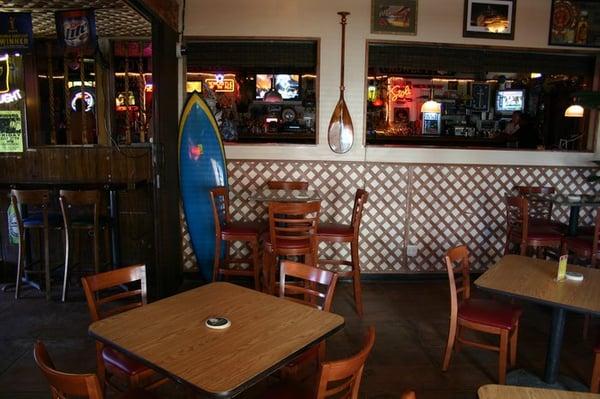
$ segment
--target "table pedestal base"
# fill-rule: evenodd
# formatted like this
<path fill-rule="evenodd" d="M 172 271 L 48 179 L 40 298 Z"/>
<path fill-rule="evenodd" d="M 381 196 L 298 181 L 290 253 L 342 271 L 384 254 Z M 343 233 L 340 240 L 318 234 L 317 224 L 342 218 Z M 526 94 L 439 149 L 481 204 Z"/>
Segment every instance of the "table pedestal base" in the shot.
<path fill-rule="evenodd" d="M 513 385 L 540 388 L 566 390 L 570 391 L 589 392 L 589 387 L 579 381 L 567 376 L 559 375 L 556 381 L 552 384 L 546 383 L 542 378 L 531 372 L 524 369 L 516 369 L 507 373 L 506 382 L 507 385 Z"/>

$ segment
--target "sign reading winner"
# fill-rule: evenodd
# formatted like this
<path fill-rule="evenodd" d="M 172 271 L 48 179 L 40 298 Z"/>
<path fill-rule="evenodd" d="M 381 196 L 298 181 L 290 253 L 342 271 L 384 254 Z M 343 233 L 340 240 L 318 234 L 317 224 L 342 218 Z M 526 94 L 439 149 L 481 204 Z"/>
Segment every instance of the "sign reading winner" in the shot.
<path fill-rule="evenodd" d="M 66 54 L 81 56 L 82 55 L 91 55 L 95 52 L 96 42 L 96 31 L 94 9 L 86 9 L 84 10 L 79 10 L 57 11 L 55 14 L 56 26 L 59 42 L 64 49 Z"/>
<path fill-rule="evenodd" d="M 31 14 L 27 13 L 0 13 L 0 50 L 7 52 L 13 52 L 22 51 L 30 49 L 33 40 L 32 31 L 32 23 Z"/>

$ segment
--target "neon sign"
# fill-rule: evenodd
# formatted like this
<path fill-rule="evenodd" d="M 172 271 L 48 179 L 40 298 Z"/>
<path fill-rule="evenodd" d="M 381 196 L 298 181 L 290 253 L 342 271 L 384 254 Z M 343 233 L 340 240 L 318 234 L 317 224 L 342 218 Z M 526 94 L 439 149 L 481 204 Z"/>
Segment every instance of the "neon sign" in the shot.
<path fill-rule="evenodd" d="M 390 97 L 392 101 L 402 101 L 400 102 L 412 101 L 412 91 L 410 86 L 406 85 L 405 86 L 393 85 L 390 91 Z"/>
<path fill-rule="evenodd" d="M 235 86 L 235 80 L 227 78 L 220 78 L 216 79 L 206 79 L 207 87 L 216 92 L 234 92 Z"/>
<path fill-rule="evenodd" d="M 18 101 L 22 99 L 22 96 L 19 89 L 17 89 L 10 92 L 5 92 L 7 93 L 0 94 L 0 104 L 7 104 L 12 103 Z"/>

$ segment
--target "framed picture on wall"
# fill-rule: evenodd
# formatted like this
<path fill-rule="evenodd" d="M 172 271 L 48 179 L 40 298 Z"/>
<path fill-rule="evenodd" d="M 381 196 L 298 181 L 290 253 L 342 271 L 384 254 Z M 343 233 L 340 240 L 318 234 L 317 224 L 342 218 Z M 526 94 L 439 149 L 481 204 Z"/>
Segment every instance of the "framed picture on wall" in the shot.
<path fill-rule="evenodd" d="M 371 33 L 416 35 L 417 23 L 417 0 L 372 0 L 371 23 Z"/>
<path fill-rule="evenodd" d="M 549 35 L 549 45 L 555 45 L 585 47 L 595 47 L 600 48 L 600 3 L 596 0 L 552 0 L 551 17 Z"/>
<path fill-rule="evenodd" d="M 510 40 L 514 40 L 516 0 L 465 0 L 464 11 L 463 37 L 471 37 Z"/>

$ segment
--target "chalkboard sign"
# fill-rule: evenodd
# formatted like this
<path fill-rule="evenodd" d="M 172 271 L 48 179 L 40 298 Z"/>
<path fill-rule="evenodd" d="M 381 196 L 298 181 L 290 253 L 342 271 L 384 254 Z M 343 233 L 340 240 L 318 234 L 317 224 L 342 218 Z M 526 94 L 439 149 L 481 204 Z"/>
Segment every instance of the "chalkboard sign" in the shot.
<path fill-rule="evenodd" d="M 489 111 L 490 91 L 490 86 L 486 83 L 472 83 L 472 109 L 475 111 Z"/>
<path fill-rule="evenodd" d="M 20 110 L 0 110 L 0 152 L 23 152 L 22 115 Z"/>

